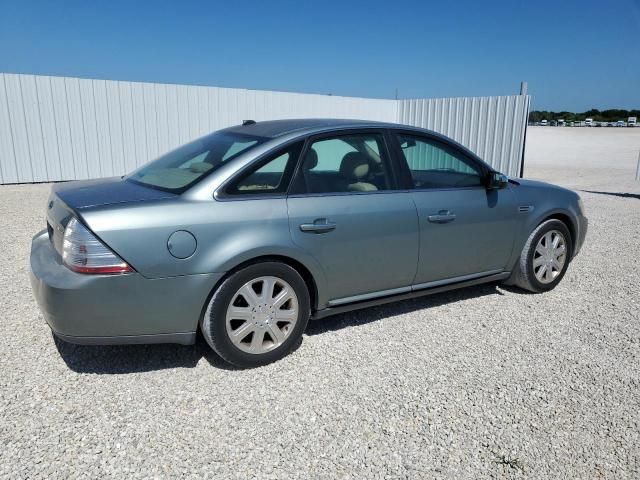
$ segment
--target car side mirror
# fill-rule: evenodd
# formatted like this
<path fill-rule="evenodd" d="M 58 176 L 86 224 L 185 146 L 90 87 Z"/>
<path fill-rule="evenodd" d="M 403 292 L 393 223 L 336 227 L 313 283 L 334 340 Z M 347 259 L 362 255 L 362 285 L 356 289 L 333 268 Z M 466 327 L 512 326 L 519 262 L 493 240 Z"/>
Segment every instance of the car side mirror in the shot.
<path fill-rule="evenodd" d="M 486 185 L 488 190 L 494 190 L 506 188 L 508 184 L 508 177 L 505 175 L 498 172 L 489 172 L 487 181 Z"/>

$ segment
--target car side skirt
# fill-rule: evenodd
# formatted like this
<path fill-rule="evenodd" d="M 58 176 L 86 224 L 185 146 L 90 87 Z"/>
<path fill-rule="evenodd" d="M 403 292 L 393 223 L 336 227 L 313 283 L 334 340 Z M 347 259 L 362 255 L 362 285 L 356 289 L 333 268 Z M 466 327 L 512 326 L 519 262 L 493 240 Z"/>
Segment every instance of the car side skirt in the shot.
<path fill-rule="evenodd" d="M 493 271 L 473 276 L 458 277 L 458 279 L 452 279 L 427 283 L 404 289 L 395 289 L 390 291 L 376 292 L 369 294 L 359 300 L 355 297 L 350 297 L 357 300 L 347 303 L 342 303 L 342 299 L 338 300 L 339 304 L 335 303 L 329 307 L 313 312 L 311 319 L 316 320 L 337 314 L 355 310 L 409 299 L 443 292 L 475 285 L 494 282 L 504 280 L 510 276 L 512 272 L 506 271 L 501 271 L 497 272 Z"/>

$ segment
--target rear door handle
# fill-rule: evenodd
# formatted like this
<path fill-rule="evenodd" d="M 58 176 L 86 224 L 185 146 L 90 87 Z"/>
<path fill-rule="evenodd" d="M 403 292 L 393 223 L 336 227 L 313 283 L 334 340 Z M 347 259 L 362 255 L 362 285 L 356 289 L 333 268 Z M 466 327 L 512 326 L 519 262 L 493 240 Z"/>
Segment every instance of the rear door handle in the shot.
<path fill-rule="evenodd" d="M 327 220 L 323 218 L 321 219 L 317 219 L 312 223 L 301 224 L 299 229 L 303 232 L 320 234 L 321 233 L 326 233 L 332 231 L 336 229 L 336 223 L 327 221 Z"/>
<path fill-rule="evenodd" d="M 427 220 L 432 223 L 436 223 L 441 224 L 452 222 L 456 219 L 456 215 L 448 210 L 440 210 L 437 214 L 429 215 Z"/>

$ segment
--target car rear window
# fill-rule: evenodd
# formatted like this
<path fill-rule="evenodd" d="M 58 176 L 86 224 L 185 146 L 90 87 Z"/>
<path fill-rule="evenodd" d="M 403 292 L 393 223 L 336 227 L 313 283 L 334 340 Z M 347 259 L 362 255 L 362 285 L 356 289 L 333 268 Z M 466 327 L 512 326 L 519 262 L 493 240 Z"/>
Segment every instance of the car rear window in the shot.
<path fill-rule="evenodd" d="M 127 176 L 126 180 L 139 184 L 174 193 L 180 193 L 197 183 L 226 163 L 239 155 L 260 144 L 266 142 L 267 138 L 229 132 L 219 131 L 186 144 L 154 160 Z"/>

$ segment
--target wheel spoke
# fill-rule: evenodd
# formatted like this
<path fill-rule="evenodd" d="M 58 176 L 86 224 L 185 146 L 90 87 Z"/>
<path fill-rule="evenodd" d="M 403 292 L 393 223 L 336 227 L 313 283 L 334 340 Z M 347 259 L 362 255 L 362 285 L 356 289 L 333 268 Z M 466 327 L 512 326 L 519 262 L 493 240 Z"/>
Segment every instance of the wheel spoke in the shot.
<path fill-rule="evenodd" d="M 250 307 L 253 307 L 259 303 L 259 299 L 257 295 L 250 284 L 246 284 L 239 290 L 238 294 L 242 295 L 242 296 Z"/>
<path fill-rule="evenodd" d="M 536 273 L 536 277 L 541 281 L 544 279 L 544 276 L 547 270 L 547 265 L 545 264 L 544 263 Z"/>
<path fill-rule="evenodd" d="M 263 280 L 262 285 L 262 290 L 260 298 L 264 303 L 271 304 L 273 296 L 273 291 L 275 284 L 275 279 L 272 277 L 268 277 Z"/>
<path fill-rule="evenodd" d="M 284 331 L 283 333 L 278 326 L 274 324 L 270 324 L 268 327 L 268 332 L 272 338 L 275 344 L 277 344 L 283 341 L 285 337 Z"/>
<path fill-rule="evenodd" d="M 555 256 L 559 256 L 565 252 L 566 248 L 564 245 L 564 244 L 561 245 L 555 248 L 553 252 Z"/>
<path fill-rule="evenodd" d="M 545 263 L 544 257 L 541 256 L 533 260 L 533 265 L 534 269 Z"/>
<path fill-rule="evenodd" d="M 244 320 L 250 320 L 252 317 L 252 313 L 251 308 L 247 307 L 238 307 L 233 305 L 228 308 L 227 318 L 231 319 Z"/>
<path fill-rule="evenodd" d="M 544 237 L 545 239 L 545 245 L 546 249 L 550 249 L 552 245 L 553 239 L 552 232 L 547 232 Z"/>
<path fill-rule="evenodd" d="M 556 249 L 562 240 L 560 235 L 556 234 L 554 234 L 552 238 L 553 238 L 552 246 L 554 250 L 555 249 Z"/>
<path fill-rule="evenodd" d="M 251 351 L 255 353 L 261 353 L 264 340 L 264 335 L 265 331 L 261 329 L 255 329 L 253 335 L 250 347 Z"/>
<path fill-rule="evenodd" d="M 285 287 L 273 300 L 273 306 L 277 309 L 278 309 L 288 300 L 292 298 L 292 296 L 288 288 Z"/>
<path fill-rule="evenodd" d="M 293 322 L 297 317 L 297 309 L 283 310 L 279 309 L 281 310 L 276 310 L 275 315 L 276 320 L 287 321 Z"/>
<path fill-rule="evenodd" d="M 236 329 L 232 331 L 231 335 L 232 339 L 236 344 L 242 341 L 254 328 L 254 324 L 250 321 L 246 321 L 246 322 Z"/>

